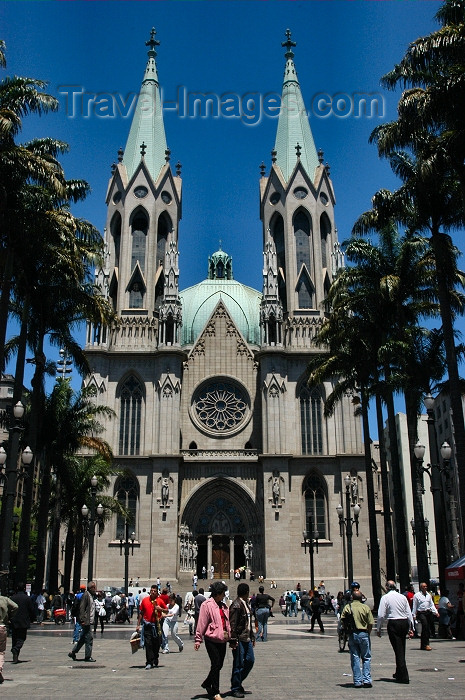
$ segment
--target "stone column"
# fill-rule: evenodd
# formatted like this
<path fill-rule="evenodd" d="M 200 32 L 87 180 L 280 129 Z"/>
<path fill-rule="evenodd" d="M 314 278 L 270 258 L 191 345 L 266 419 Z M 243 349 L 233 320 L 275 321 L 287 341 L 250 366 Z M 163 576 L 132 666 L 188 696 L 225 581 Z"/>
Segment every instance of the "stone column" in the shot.
<path fill-rule="evenodd" d="M 212 564 L 212 535 L 208 535 L 207 538 L 207 573 L 209 579 L 210 577 L 210 568 Z"/>

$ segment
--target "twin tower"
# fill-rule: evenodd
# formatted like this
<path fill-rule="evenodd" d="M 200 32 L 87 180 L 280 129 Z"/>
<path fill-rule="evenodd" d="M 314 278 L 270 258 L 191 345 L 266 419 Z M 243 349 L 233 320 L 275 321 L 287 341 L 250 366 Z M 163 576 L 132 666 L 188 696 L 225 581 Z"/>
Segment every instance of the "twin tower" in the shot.
<path fill-rule="evenodd" d="M 179 163 L 173 173 L 166 141 L 156 61 L 158 42 L 152 29 L 144 75 L 126 146 L 113 166 L 107 192 L 106 263 L 96 276 L 112 304 L 117 319 L 111 328 L 88 326 L 85 350 L 92 370 L 85 383 L 96 385 L 98 402 L 114 409 L 116 417 L 106 422 L 106 437 L 121 473 L 112 481 L 112 494 L 130 509 L 136 540 L 130 574 L 147 583 L 157 577 L 177 580 L 213 567 L 214 577 L 228 578 L 241 566 L 275 579 L 304 578 L 309 564 L 301 546 L 302 530 L 318 529 L 322 546 L 321 563 L 326 579 L 341 579 L 345 570 L 336 511 L 344 475 L 349 471 L 363 500 L 363 461 L 360 427 L 347 396 L 341 401 L 331 417 L 324 417 L 323 404 L 332 383 L 310 390 L 306 385 L 308 357 L 318 350 L 312 340 L 329 312 L 324 303 L 334 275 L 343 262 L 334 222 L 335 197 L 328 169 L 314 143 L 294 62 L 294 43 L 286 31 L 284 76 L 276 137 L 268 176 L 262 166 L 259 209 L 263 227 L 263 287 L 260 292 L 234 280 L 232 258 L 220 248 L 208 258 L 208 278 L 183 291 L 179 289 L 179 270 L 183 263 L 178 253 L 182 207 L 182 181 Z M 98 542 L 95 559 L 97 580 L 110 583 L 121 580 L 119 557 L 114 555 L 124 523 L 116 517 Z"/>

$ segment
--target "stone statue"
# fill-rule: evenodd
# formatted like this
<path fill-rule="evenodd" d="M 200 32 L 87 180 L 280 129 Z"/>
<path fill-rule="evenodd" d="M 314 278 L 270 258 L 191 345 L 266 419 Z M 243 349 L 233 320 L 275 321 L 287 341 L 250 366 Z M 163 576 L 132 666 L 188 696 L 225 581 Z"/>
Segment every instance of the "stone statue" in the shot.
<path fill-rule="evenodd" d="M 273 502 L 275 505 L 279 503 L 280 497 L 280 488 L 279 477 L 274 477 L 272 489 L 273 498 Z"/>
<path fill-rule="evenodd" d="M 163 478 L 162 486 L 161 491 L 161 495 L 162 505 L 167 505 L 169 498 L 169 482 L 168 478 Z"/>

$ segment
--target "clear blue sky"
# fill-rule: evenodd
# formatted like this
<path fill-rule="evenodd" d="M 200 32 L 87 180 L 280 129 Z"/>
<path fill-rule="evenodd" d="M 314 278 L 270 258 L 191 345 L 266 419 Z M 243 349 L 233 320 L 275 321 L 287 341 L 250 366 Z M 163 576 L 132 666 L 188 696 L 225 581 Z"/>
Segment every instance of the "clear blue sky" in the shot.
<path fill-rule="evenodd" d="M 281 93 L 285 51 L 280 46 L 289 27 L 296 42 L 295 61 L 306 107 L 312 112 L 314 96 L 380 92 L 385 100 L 384 118 L 321 116 L 311 112 L 310 121 L 316 147 L 324 149 L 325 161 L 329 162 L 337 199 L 336 218 L 340 242 L 348 237 L 356 217 L 370 207 L 371 196 L 381 187 L 397 187 L 388 165 L 378 159 L 375 147 L 368 144 L 369 134 L 378 123 L 396 118 L 397 95 L 380 89 L 379 78 L 399 61 L 411 41 L 438 28 L 432 17 L 441 3 L 428 0 L 396 0 L 220 1 L 165 1 L 151 2 L 41 2 L 0 2 L 0 35 L 7 43 L 7 73 L 47 79 L 50 92 L 60 97 L 61 108 L 58 114 L 25 119 L 22 141 L 41 134 L 69 142 L 71 151 L 63 160 L 67 176 L 87 179 L 93 194 L 74 212 L 89 219 L 103 232 L 106 213 L 104 199 L 111 167 L 120 146 L 125 146 L 131 118 L 67 115 L 64 95 L 59 95 L 59 85 L 78 85 L 86 92 L 126 95 L 139 90 L 146 62 L 145 42 L 153 25 L 161 42 L 157 58 L 159 78 L 167 99 L 174 100 L 179 86 L 184 86 L 188 93 Z M 179 159 L 183 167 L 183 216 L 179 236 L 181 289 L 196 283 L 206 277 L 207 256 L 217 249 L 220 238 L 223 249 L 232 254 L 235 278 L 260 290 L 262 282 L 262 239 L 258 194 L 259 166 L 263 159 L 268 169 L 278 121 L 266 116 L 251 127 L 238 118 L 181 118 L 174 112 L 165 112 L 165 128 L 173 166 Z"/>

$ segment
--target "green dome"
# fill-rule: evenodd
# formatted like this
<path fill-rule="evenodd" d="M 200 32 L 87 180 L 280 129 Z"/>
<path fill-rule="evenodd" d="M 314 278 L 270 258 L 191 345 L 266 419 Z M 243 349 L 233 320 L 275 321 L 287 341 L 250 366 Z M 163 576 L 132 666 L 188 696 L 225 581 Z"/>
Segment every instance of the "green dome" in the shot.
<path fill-rule="evenodd" d="M 232 279 L 223 279 L 208 279 L 181 292 L 180 297 L 183 310 L 182 345 L 192 345 L 198 338 L 219 301 L 222 300 L 237 327 L 247 342 L 256 345 L 260 345 L 260 324 L 259 326 L 261 293 Z"/>

